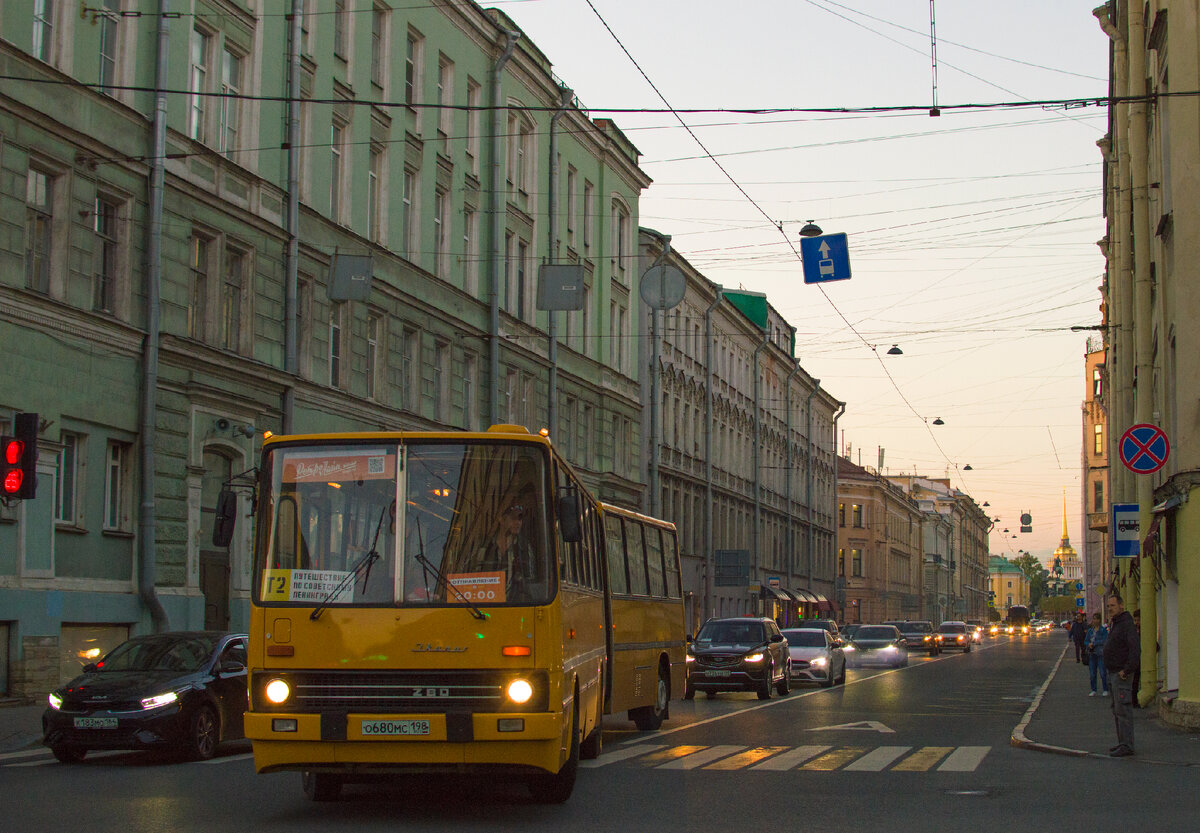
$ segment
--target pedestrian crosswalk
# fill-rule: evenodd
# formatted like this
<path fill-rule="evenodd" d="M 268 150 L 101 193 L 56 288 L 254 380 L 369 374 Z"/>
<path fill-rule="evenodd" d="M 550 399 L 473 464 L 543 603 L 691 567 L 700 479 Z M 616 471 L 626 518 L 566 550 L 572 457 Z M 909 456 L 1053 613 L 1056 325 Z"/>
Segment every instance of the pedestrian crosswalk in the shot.
<path fill-rule="evenodd" d="M 580 762 L 582 768 L 596 768 L 618 763 L 636 767 L 670 770 L 760 771 L 853 772 L 972 772 L 981 764 L 992 746 L 912 746 L 845 747 L 821 745 L 747 747 L 739 745 L 657 745 L 648 743 L 631 745 L 605 753 L 596 759 Z"/>

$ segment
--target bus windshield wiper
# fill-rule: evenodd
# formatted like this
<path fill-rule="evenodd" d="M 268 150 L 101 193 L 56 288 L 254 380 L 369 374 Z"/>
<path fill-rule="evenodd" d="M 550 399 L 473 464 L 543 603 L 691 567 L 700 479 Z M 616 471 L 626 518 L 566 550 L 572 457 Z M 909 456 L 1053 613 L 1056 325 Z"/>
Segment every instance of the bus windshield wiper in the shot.
<path fill-rule="evenodd" d="M 363 593 L 369 580 L 370 568 L 380 557 L 377 551 L 377 544 L 381 529 L 384 516 L 388 514 L 389 508 L 385 506 L 381 513 L 371 548 L 343 579 L 335 586 L 318 606 L 310 613 L 310 620 L 317 620 L 330 601 L 343 591 L 348 585 L 352 587 L 361 571 L 363 574 Z"/>
<path fill-rule="evenodd" d="M 415 558 L 425 569 L 432 572 L 438 583 L 446 587 L 454 593 L 458 599 L 469 607 L 471 613 L 476 619 L 485 620 L 489 618 L 488 614 L 484 612 L 467 598 L 460 590 L 449 581 L 439 568 L 432 564 L 424 554 L 423 537 L 419 516 L 416 521 L 418 542 L 418 551 Z"/>

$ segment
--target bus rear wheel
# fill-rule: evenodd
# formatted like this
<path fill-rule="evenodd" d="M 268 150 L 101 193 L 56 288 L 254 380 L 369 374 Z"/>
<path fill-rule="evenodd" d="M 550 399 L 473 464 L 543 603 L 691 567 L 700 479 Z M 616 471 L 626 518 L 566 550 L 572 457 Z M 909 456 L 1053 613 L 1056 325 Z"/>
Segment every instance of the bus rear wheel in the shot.
<path fill-rule="evenodd" d="M 669 708 L 670 684 L 668 674 L 664 666 L 659 664 L 655 703 L 651 706 L 644 706 L 630 710 L 629 715 L 639 730 L 646 731 L 656 730 L 660 728 Z"/>

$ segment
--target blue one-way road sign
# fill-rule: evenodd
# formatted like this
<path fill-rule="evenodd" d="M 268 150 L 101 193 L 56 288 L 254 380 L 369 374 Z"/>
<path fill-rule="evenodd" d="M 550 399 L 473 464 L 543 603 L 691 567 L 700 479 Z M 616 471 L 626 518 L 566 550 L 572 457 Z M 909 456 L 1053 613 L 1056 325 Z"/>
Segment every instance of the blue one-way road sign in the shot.
<path fill-rule="evenodd" d="M 851 278 L 851 272 L 848 251 L 847 235 L 842 233 L 811 237 L 800 238 L 805 284 L 847 279 Z"/>

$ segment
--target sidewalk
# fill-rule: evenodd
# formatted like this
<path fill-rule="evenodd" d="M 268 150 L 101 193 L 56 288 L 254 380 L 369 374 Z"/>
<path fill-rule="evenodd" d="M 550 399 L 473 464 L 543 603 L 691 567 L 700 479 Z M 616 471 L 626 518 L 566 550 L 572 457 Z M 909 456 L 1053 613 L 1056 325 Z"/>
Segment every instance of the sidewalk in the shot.
<path fill-rule="evenodd" d="M 45 708 L 44 703 L 35 703 L 31 704 L 27 701 L 0 699 L 0 754 L 41 747 L 41 716 Z"/>
<path fill-rule="evenodd" d="M 1076 663 L 1068 644 L 1021 722 L 1013 731 L 1012 744 L 1021 748 L 1077 756 L 1108 757 L 1108 750 L 1116 744 L 1116 730 L 1109 696 L 1088 697 L 1090 689 L 1087 666 Z M 1157 706 L 1134 709 L 1134 732 L 1135 756 L 1123 760 L 1177 766 L 1200 766 L 1200 733 L 1191 733 L 1168 726 L 1158 717 Z"/>

